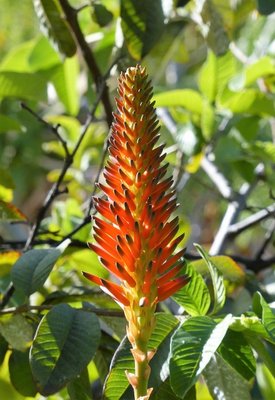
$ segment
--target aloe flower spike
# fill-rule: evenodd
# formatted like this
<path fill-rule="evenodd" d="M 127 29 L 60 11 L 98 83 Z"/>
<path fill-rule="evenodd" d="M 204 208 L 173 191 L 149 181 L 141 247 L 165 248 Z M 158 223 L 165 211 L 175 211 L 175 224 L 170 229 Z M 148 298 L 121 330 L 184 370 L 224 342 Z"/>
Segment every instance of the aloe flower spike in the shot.
<path fill-rule="evenodd" d="M 175 194 L 171 189 L 173 179 L 165 177 L 168 165 L 161 164 L 165 157 L 163 145 L 158 145 L 159 133 L 159 126 L 152 100 L 152 89 L 144 67 L 138 65 L 120 74 L 118 88 L 119 97 L 116 101 L 118 112 L 114 114 L 109 150 L 109 158 L 103 173 L 106 183 L 100 183 L 99 187 L 105 193 L 105 197 L 95 199 L 95 208 L 102 217 L 94 217 L 94 242 L 88 245 L 98 255 L 104 267 L 116 277 L 119 283 L 115 283 L 84 272 L 84 276 L 107 292 L 123 309 L 127 322 L 127 335 L 132 347 L 132 352 L 135 363 L 135 373 L 126 372 L 127 377 L 134 390 L 135 399 L 148 400 L 153 388 L 147 389 L 150 372 L 149 362 L 156 351 L 147 347 L 155 325 L 155 312 L 157 303 L 166 299 L 189 282 L 187 275 L 179 275 L 184 263 L 182 250 L 174 253 L 183 236 L 176 236 L 178 229 L 178 219 L 171 216 L 177 207 Z"/>

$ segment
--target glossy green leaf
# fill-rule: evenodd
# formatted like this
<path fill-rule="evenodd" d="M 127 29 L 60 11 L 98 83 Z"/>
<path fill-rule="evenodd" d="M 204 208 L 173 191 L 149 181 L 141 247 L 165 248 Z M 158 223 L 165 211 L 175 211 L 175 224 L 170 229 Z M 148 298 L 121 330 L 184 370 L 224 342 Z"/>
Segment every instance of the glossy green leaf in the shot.
<path fill-rule="evenodd" d="M 10 131 L 21 132 L 23 129 L 22 125 L 16 120 L 12 118 L 2 114 L 0 114 L 0 133 L 6 133 Z"/>
<path fill-rule="evenodd" d="M 29 351 L 23 352 L 14 350 L 11 355 L 9 359 L 9 370 L 11 383 L 20 394 L 27 397 L 27 396 L 34 397 L 37 391 L 32 375 L 29 362 Z"/>
<path fill-rule="evenodd" d="M 129 398 L 124 396 L 129 384 L 125 374 L 125 370 L 132 372 L 134 371 L 134 362 L 133 357 L 130 351 L 130 345 L 126 337 L 121 343 L 116 352 L 113 359 L 110 372 L 106 380 L 104 394 L 106 400 L 116 400 L 120 399 L 127 400 L 132 400 L 133 395 L 130 390 Z M 177 319 L 171 315 L 167 314 L 156 314 L 156 325 L 151 337 L 148 348 L 151 349 L 160 349 L 160 352 L 157 351 L 150 364 L 151 366 L 153 362 L 151 381 L 152 379 L 160 384 L 161 379 L 165 380 L 167 377 L 167 368 L 162 368 L 165 357 L 167 359 L 170 347 L 169 343 L 165 342 L 167 338 L 174 330 L 178 323 Z M 164 343 L 164 347 L 160 347 Z M 150 381 L 149 382 L 149 388 L 150 386 Z"/>
<path fill-rule="evenodd" d="M 55 263 L 59 257 L 70 243 L 71 241 L 67 240 L 57 247 L 50 249 L 34 249 L 29 251 L 25 253 L 17 260 L 12 269 L 11 273 L 11 277 L 15 288 L 22 292 L 27 296 L 28 296 L 36 291 L 41 288 L 48 277 Z"/>
<path fill-rule="evenodd" d="M 208 365 L 205 369 L 203 375 L 206 381 L 209 390 L 214 399 L 232 400 L 234 399 L 251 400 L 250 389 L 249 384 L 237 373 L 217 354 L 211 359 Z"/>
<path fill-rule="evenodd" d="M 200 273 L 198 273 L 193 267 L 191 262 L 185 267 L 185 273 L 191 278 L 189 284 L 185 286 L 173 295 L 173 299 L 181 306 L 183 307 L 186 312 L 193 316 L 206 315 L 209 309 L 211 301 L 210 295 L 207 287 Z"/>
<path fill-rule="evenodd" d="M 256 368 L 256 361 L 252 351 L 251 347 L 246 340 L 241 332 L 235 332 L 231 330 L 228 330 L 220 346 L 218 351 L 221 356 L 226 362 L 246 380 L 248 381 L 255 376 Z"/>
<path fill-rule="evenodd" d="M 44 317 L 39 325 L 31 350 L 30 359 L 31 369 L 39 391 L 43 395 L 47 396 L 56 392 L 66 385 L 70 381 L 78 376 L 92 359 L 98 346 L 100 338 L 100 328 L 98 320 L 95 314 L 88 312 L 71 308 L 66 304 L 61 304 L 56 306 Z"/>
<path fill-rule="evenodd" d="M 24 351 L 30 346 L 33 336 L 33 328 L 29 323 L 26 318 L 19 314 L 13 315 L 7 315 L 1 316 L 0 321 L 0 333 L 14 350 Z"/>
<path fill-rule="evenodd" d="M 205 261 L 209 270 L 211 276 L 213 288 L 213 304 L 212 313 L 214 314 L 218 312 L 223 306 L 225 302 L 226 298 L 226 293 L 222 275 L 206 252 L 200 245 L 196 244 L 194 244 L 197 250 L 201 256 Z"/>
<path fill-rule="evenodd" d="M 258 317 L 262 319 L 262 322 L 272 341 L 275 342 L 275 314 L 267 303 L 264 299 L 260 292 L 256 292 L 253 297 L 253 309 L 258 316 Z"/>
<path fill-rule="evenodd" d="M 187 110 L 194 113 L 198 114 L 202 114 L 203 103 L 201 95 L 197 91 L 190 89 L 175 89 L 177 90 L 166 91 L 160 92 L 162 93 L 155 94 L 153 100 L 157 101 L 156 102 L 156 107 L 182 107 Z"/>
<path fill-rule="evenodd" d="M 55 88 L 57 93 L 60 100 L 64 105 L 66 110 L 69 114 L 74 116 L 78 113 L 79 107 L 79 96 L 77 88 L 77 81 L 79 69 L 78 60 L 76 56 L 64 60 L 66 61 L 56 68 L 54 73 L 51 77 L 51 80 Z"/>
<path fill-rule="evenodd" d="M 228 314 L 221 322 L 217 324 L 210 318 L 205 316 L 201 317 L 193 317 L 187 320 L 175 333 L 172 338 L 171 347 L 170 372 L 170 379 L 173 390 L 180 398 L 184 398 L 189 389 L 193 386 L 215 353 L 223 339 L 232 320 L 232 315 Z"/>
<path fill-rule="evenodd" d="M 62 14 L 61 6 L 58 1 L 54 0 L 34 0 L 35 11 L 40 22 L 40 28 L 53 43 L 54 45 L 62 55 L 69 57 L 73 56 L 76 52 L 76 45 L 72 36 L 69 28 L 67 23 Z"/>
<path fill-rule="evenodd" d="M 121 26 L 127 47 L 132 57 L 137 60 L 141 60 L 150 51 L 160 38 L 164 30 L 164 17 L 162 8 L 162 4 L 160 0 L 121 0 Z"/>
<path fill-rule="evenodd" d="M 86 368 L 81 372 L 82 373 L 70 382 L 68 383 L 67 388 L 68 393 L 70 397 L 70 400 L 91 400 L 92 398 L 91 385 L 90 386 L 89 376 L 87 368 Z"/>
<path fill-rule="evenodd" d="M 0 73 L 0 98 L 9 97 L 14 97 L 22 99 L 31 100 L 35 100 L 37 101 L 46 99 L 46 80 L 41 74 L 37 73 L 24 73 L 4 71 Z"/>
<path fill-rule="evenodd" d="M 207 100 L 204 100 L 203 103 L 201 118 L 201 126 L 202 134 L 206 142 L 210 141 L 214 132 L 215 114 L 213 107 L 211 106 Z"/>

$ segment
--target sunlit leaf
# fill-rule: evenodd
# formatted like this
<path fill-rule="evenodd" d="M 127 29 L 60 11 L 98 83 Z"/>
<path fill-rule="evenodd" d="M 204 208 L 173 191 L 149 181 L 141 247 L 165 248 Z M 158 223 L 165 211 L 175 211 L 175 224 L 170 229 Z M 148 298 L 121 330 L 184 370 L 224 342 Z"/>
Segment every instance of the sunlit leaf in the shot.
<path fill-rule="evenodd" d="M 26 216 L 15 206 L 13 204 L 2 201 L 0 201 L 0 219 L 8 221 L 21 221 L 26 220 Z"/>
<path fill-rule="evenodd" d="M 175 89 L 177 90 L 165 91 L 154 95 L 154 99 L 156 102 L 156 107 L 182 107 L 187 110 L 201 115 L 203 104 L 201 95 L 197 91 L 190 89 Z"/>
<path fill-rule="evenodd" d="M 160 0 L 121 0 L 121 25 L 126 44 L 131 55 L 131 56 L 137 60 L 141 60 L 152 48 L 160 38 L 164 28 L 164 17 L 162 8 L 162 4 Z"/>
<path fill-rule="evenodd" d="M 193 317 L 187 320 L 175 333 L 172 338 L 171 347 L 170 370 L 170 379 L 173 390 L 180 398 L 184 398 L 189 389 L 194 385 L 198 378 L 209 362 L 219 346 L 223 339 L 232 320 L 232 317 L 229 313 L 221 322 L 217 324 L 210 318 L 205 316 L 201 317 Z"/>
<path fill-rule="evenodd" d="M 6 275 L 10 272 L 10 270 L 13 265 L 17 260 L 20 257 L 21 253 L 17 251 L 4 251 L 0 252 L 0 277 L 2 277 Z"/>
<path fill-rule="evenodd" d="M 231 257 L 227 256 L 211 256 L 210 259 L 214 264 L 218 270 L 222 273 L 224 278 L 230 281 L 230 282 L 243 283 L 245 279 L 245 272 Z M 206 261 L 202 259 L 200 260 L 192 261 L 192 266 L 199 272 L 205 276 L 208 272 Z"/>
<path fill-rule="evenodd" d="M 210 307 L 211 300 L 209 292 L 205 283 L 201 275 L 193 268 L 192 263 L 189 263 L 186 267 L 184 272 L 191 278 L 189 284 L 185 286 L 173 295 L 173 299 L 180 305 L 184 308 L 186 312 L 193 316 L 205 315 Z"/>
<path fill-rule="evenodd" d="M 200 245 L 196 244 L 194 244 L 197 250 L 201 256 L 205 261 L 209 270 L 211 276 L 213 288 L 213 295 L 214 295 L 212 312 L 213 314 L 218 312 L 223 306 L 225 302 L 226 298 L 226 293 L 222 275 L 215 265 L 206 252 Z"/>
<path fill-rule="evenodd" d="M 79 96 L 77 88 L 77 81 L 79 69 L 78 60 L 76 56 L 64 60 L 66 61 L 56 68 L 54 73 L 51 77 L 51 80 L 55 88 L 57 93 L 60 100 L 64 105 L 67 112 L 71 115 L 75 115 L 78 113 L 79 105 Z"/>
<path fill-rule="evenodd" d="M 61 304 L 53 308 L 42 320 L 38 328 L 31 350 L 30 361 L 32 372 L 38 388 L 39 392 L 46 396 L 57 392 L 71 380 L 77 377 L 92 359 L 98 346 L 100 338 L 100 328 L 98 320 L 95 314 L 88 312 L 71 308 L 66 304 Z"/>
<path fill-rule="evenodd" d="M 229 80 L 235 72 L 236 66 L 236 62 L 231 52 L 227 52 L 224 56 L 218 57 L 210 50 L 208 50 L 208 56 L 200 71 L 199 77 L 198 81 L 201 92 L 207 97 L 210 102 L 214 101 L 218 93 L 222 91 Z"/>
<path fill-rule="evenodd" d="M 63 18 L 60 4 L 55 0 L 34 0 L 35 10 L 39 19 L 40 23 L 40 28 L 53 43 L 61 54 L 69 57 L 73 56 L 76 52 L 76 45 L 72 36 L 66 20 Z"/>
<path fill-rule="evenodd" d="M 258 316 L 258 317 L 262 319 L 262 322 L 265 328 L 273 342 L 275 342 L 275 314 L 267 303 L 264 299 L 260 292 L 256 292 L 254 295 L 253 300 L 253 309 Z"/>
<path fill-rule="evenodd" d="M 267 75 L 271 74 L 275 74 L 275 67 L 273 63 L 271 58 L 267 56 L 261 58 L 254 63 L 250 65 L 247 66 L 245 72 L 245 85 L 248 86 L 255 82 L 257 79 L 265 77 Z"/>

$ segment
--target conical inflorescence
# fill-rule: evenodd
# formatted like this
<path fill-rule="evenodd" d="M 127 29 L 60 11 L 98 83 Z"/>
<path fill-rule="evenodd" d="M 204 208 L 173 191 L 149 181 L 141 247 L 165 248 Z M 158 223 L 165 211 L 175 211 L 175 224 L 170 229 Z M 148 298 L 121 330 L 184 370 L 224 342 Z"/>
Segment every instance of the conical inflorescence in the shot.
<path fill-rule="evenodd" d="M 106 196 L 94 199 L 96 209 L 102 217 L 94 217 L 94 238 L 96 242 L 88 245 L 96 252 L 105 268 L 118 278 L 119 284 L 88 273 L 83 273 L 87 278 L 112 296 L 122 307 L 128 322 L 127 334 L 132 346 L 132 353 L 135 360 L 135 374 L 126 374 L 135 392 L 135 399 L 148 399 L 152 390 L 147 388 L 150 369 L 148 364 L 154 353 L 148 350 L 148 342 L 154 328 L 155 320 L 154 313 L 158 302 L 164 300 L 188 283 L 188 276 L 179 274 L 183 266 L 182 256 L 185 250 L 175 251 L 183 236 L 176 236 L 178 229 L 178 218 L 172 218 L 172 213 L 177 207 L 175 195 L 171 188 L 173 182 L 171 177 L 166 177 L 168 164 L 162 164 L 165 157 L 164 146 L 157 144 L 159 137 L 159 125 L 152 100 L 152 89 L 144 68 L 139 65 L 129 69 L 120 75 L 118 90 L 119 96 L 116 100 L 118 111 L 114 116 L 109 148 L 109 158 L 103 173 L 106 182 L 98 184 Z"/>

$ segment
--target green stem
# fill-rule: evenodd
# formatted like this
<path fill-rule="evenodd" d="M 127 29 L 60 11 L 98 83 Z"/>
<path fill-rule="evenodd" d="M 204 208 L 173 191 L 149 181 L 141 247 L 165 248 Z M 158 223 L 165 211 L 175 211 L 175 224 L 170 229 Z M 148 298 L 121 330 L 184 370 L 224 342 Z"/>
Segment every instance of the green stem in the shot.
<path fill-rule="evenodd" d="M 135 360 L 135 374 L 137 378 L 137 384 L 134 390 L 135 398 L 135 400 L 137 400 L 141 397 L 147 395 L 148 384 L 149 376 L 149 368 L 150 368 L 148 364 L 147 354 L 147 350 L 143 353 L 146 354 L 146 357 L 144 361 L 141 361 Z"/>

